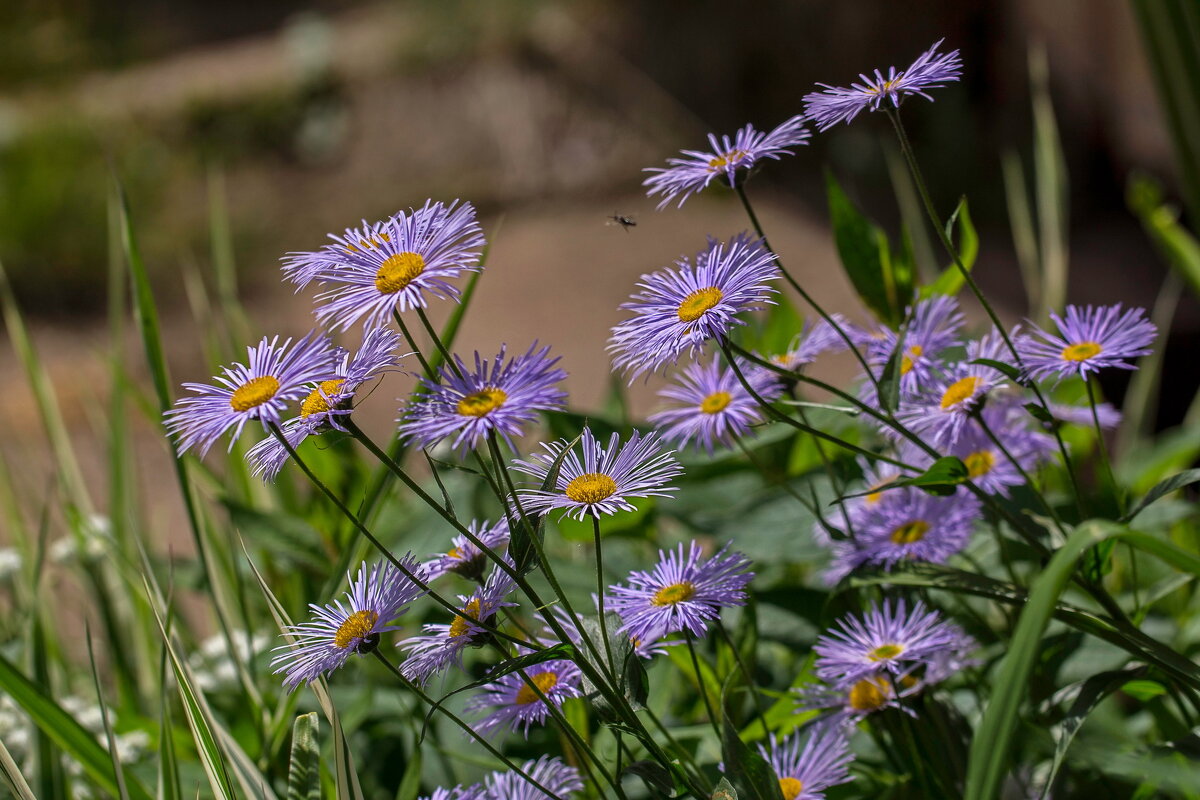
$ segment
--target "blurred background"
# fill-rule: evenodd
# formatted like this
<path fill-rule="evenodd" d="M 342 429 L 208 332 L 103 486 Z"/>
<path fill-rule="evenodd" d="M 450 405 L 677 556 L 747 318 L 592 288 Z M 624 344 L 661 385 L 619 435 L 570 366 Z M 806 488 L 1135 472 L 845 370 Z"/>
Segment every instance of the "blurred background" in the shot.
<path fill-rule="evenodd" d="M 248 311 L 236 347 L 269 333 L 300 335 L 311 326 L 310 301 L 279 282 L 278 260 L 285 252 L 319 248 L 327 233 L 434 199 L 468 198 L 478 206 L 493 250 L 458 349 L 524 348 L 535 338 L 562 353 L 576 407 L 596 407 L 610 384 L 604 341 L 638 275 L 700 249 L 707 234 L 726 237 L 748 226 L 731 193 L 711 190 L 681 209 L 656 212 L 640 186 L 641 169 L 749 122 L 764 130 L 801 111 L 801 98 L 818 81 L 845 85 L 873 67 L 903 66 L 941 37 L 964 55 L 964 80 L 904 108 L 907 124 L 943 215 L 965 194 L 982 241 L 976 277 L 1013 323 L 1028 315 L 1012 209 L 1029 209 L 1047 238 L 1061 229 L 1060 262 L 1069 264 L 1068 296 L 1073 302 L 1154 305 L 1168 270 L 1126 200 L 1131 173 L 1151 175 L 1169 200 L 1178 194 L 1175 158 L 1133 8 L 1124 0 L 930 0 L 925 2 L 760 0 L 756 2 L 457 0 L 283 2 L 279 0 L 9 0 L 0 7 L 0 255 L 88 483 L 103 494 L 109 358 L 106 353 L 111 178 L 121 177 L 160 304 L 175 380 L 205 380 L 211 372 L 197 324 L 222 297 L 239 294 Z M 857 203 L 895 237 L 902 219 L 893 180 L 899 164 L 886 118 L 870 115 L 829 132 L 757 176 L 750 187 L 767 230 L 786 263 L 827 307 L 864 318 L 841 272 L 827 224 L 822 170 L 830 167 Z M 55 470 L 34 398 L 13 348 L 1 347 L 1 456 L 26 514 L 54 504 Z M 1167 348 L 1158 427 L 1179 424 L 1196 390 L 1193 357 L 1200 321 L 1193 295 L 1175 288 L 1180 300 Z M 146 423 L 137 466 L 153 488 L 169 456 L 153 426 Z M 1035 123 L 1062 143 L 1036 172 Z M 390 398 L 378 397 L 371 425 L 385 432 L 396 409 Z M 167 482 L 163 500 L 147 510 L 166 524 L 179 519 Z M 147 385 L 133 333 L 128 333 L 130 381 Z M 617 212 L 638 220 L 629 230 L 605 224 Z M 1054 110 L 1036 121 L 1037 85 Z M 1104 388 L 1119 402 L 1125 375 Z M 918 242 L 917 260 L 943 260 Z M 650 389 L 638 386 L 634 398 L 645 411 Z M 1038 206 L 1048 191 L 1054 211 Z"/>

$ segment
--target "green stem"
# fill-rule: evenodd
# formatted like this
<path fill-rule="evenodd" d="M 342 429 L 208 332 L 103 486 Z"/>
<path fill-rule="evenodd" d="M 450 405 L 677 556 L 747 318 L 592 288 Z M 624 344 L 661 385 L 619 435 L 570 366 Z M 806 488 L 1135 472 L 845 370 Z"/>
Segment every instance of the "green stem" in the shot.
<path fill-rule="evenodd" d="M 1117 502 L 1118 508 L 1118 518 L 1124 516 L 1125 510 L 1125 499 L 1116 479 L 1104 434 L 1099 420 L 1096 396 L 1094 384 L 1094 377 L 1085 377 L 1084 382 L 1086 387 L 1091 414 L 1097 439 L 1098 447 L 1108 480 Z"/>
<path fill-rule="evenodd" d="M 419 319 L 433 343 L 439 352 L 444 363 L 450 366 L 457 377 L 463 378 L 463 373 L 456 360 L 452 358 L 450 354 L 428 319 L 423 308 L 417 307 L 416 312 Z"/>
<path fill-rule="evenodd" d="M 685 629 L 686 645 L 695 673 L 698 691 L 701 697 L 718 742 L 722 742 L 722 734 L 720 728 L 720 722 L 717 716 L 708 693 L 698 657 L 695 650 L 694 641 L 691 632 Z"/>
<path fill-rule="evenodd" d="M 988 438 L 1014 467 L 1056 526 L 1061 534 L 1065 537 L 1066 533 L 1065 527 L 1053 507 L 1038 488 L 1031 477 L 1025 469 L 994 432 L 986 422 L 981 413 L 974 413 L 973 417 Z"/>
<path fill-rule="evenodd" d="M 610 672 L 615 678 L 617 674 L 607 625 L 605 599 L 605 587 L 600 523 L 598 514 L 593 511 L 592 516 L 595 549 L 596 553 L 597 587 L 597 597 L 599 624 Z"/>
<path fill-rule="evenodd" d="M 738 647 L 720 619 L 715 620 L 715 626 L 729 647 L 740 670 L 745 678 L 752 697 L 757 719 L 765 736 L 768 731 L 765 714 L 758 691 L 751 672 L 741 655 Z"/>
<path fill-rule="evenodd" d="M 392 315 L 398 326 L 405 340 L 408 342 L 421 365 L 426 378 L 431 382 L 437 383 L 437 374 L 422 353 L 415 339 L 411 333 L 399 312 L 393 310 Z"/>

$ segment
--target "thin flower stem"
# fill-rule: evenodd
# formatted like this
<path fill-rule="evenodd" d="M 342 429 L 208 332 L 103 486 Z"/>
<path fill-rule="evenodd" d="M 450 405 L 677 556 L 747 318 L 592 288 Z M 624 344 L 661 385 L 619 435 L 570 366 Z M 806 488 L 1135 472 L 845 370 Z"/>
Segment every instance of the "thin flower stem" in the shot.
<path fill-rule="evenodd" d="M 377 648 L 373 653 L 376 657 L 397 679 L 406 688 L 415 694 L 424 702 L 444 715 L 508 768 L 519 775 L 536 788 L 555 800 L 566 800 L 560 796 L 552 792 L 537 781 L 528 773 L 505 756 L 473 728 L 427 694 L 416 684 L 409 679 Z"/>
<path fill-rule="evenodd" d="M 695 649 L 693 636 L 690 631 L 685 630 L 686 644 L 695 673 L 698 691 L 702 699 L 718 742 L 722 741 L 722 736 L 720 728 L 720 722 L 717 716 L 708 693 L 700 663 Z"/>
<path fill-rule="evenodd" d="M 1062 535 L 1066 537 L 1066 530 L 1057 513 L 1042 493 L 1026 470 L 1009 450 L 986 422 L 981 413 L 974 413 L 973 417 L 989 439 L 1011 463 L 1047 513 L 1051 518 Z"/>
<path fill-rule="evenodd" d="M 444 363 L 450 366 L 457 377 L 464 378 L 463 373 L 456 360 L 452 358 L 449 352 L 428 319 L 423 308 L 417 307 L 416 312 L 419 319 L 433 343 L 439 352 Z"/>
<path fill-rule="evenodd" d="M 814 494 L 811 501 L 805 498 L 784 479 L 775 482 L 780 486 L 816 518 L 818 522 L 832 538 L 836 538 L 835 534 L 841 533 L 827 521 Z M 741 436 L 736 436 L 734 440 L 738 447 L 752 465 L 767 479 L 766 469 L 750 449 Z"/>
<path fill-rule="evenodd" d="M 1102 461 L 1105 467 L 1106 474 L 1115 496 L 1118 508 L 1118 517 L 1124 516 L 1125 510 L 1125 499 L 1116 479 L 1104 434 L 1100 423 L 1093 377 L 1087 377 L 1084 381 L 1086 387 L 1091 414 L 1096 434 L 1098 446 Z"/>
<path fill-rule="evenodd" d="M 664 737 L 676 753 L 679 758 L 681 765 L 686 765 L 692 769 L 695 774 L 692 778 L 701 788 L 697 796 L 703 800 L 708 800 L 712 792 L 712 788 L 704 788 L 705 780 L 693 756 L 675 737 L 648 705 L 643 710 L 657 729 Z"/>
<path fill-rule="evenodd" d="M 752 674 L 731 635 L 725 627 L 722 621 L 718 618 L 715 622 L 715 626 L 732 652 L 735 661 L 746 680 L 747 686 L 750 691 L 755 710 L 755 714 L 765 736 L 768 731 L 767 724 L 759 693 Z"/>
<path fill-rule="evenodd" d="M 596 553 L 597 587 L 597 597 L 599 624 L 610 671 L 616 677 L 617 673 L 607 626 L 605 600 L 605 585 L 603 563 L 600 521 L 599 515 L 593 512 L 592 517 L 595 549 Z"/>

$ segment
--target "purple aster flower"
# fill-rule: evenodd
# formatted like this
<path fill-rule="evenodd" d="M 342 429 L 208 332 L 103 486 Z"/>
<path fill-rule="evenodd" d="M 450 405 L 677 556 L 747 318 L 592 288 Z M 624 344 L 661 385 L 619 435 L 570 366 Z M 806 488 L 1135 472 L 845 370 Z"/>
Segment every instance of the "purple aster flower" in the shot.
<path fill-rule="evenodd" d="M 333 377 L 314 385 L 299 406 L 299 416 L 282 423 L 281 430 L 293 450 L 307 437 L 330 428 L 345 431 L 338 418 L 352 413 L 354 394 L 362 384 L 386 371 L 397 368 L 403 356 L 396 351 L 402 340 L 399 334 L 387 328 L 375 328 L 365 334 L 362 346 L 352 357 L 344 348 L 336 348 L 341 363 L 332 371 Z M 273 481 L 289 457 L 288 451 L 274 435 L 259 442 L 247 453 L 247 458 L 253 468 L 253 474 L 259 475 L 266 481 Z"/>
<path fill-rule="evenodd" d="M 487 562 L 487 556 L 464 534 L 453 537 L 451 549 L 445 553 L 435 555 L 422 566 L 429 581 L 433 580 L 451 572 L 474 581 L 481 581 Z M 501 519 L 493 524 L 472 521 L 467 528 L 475 538 L 494 551 L 506 546 L 509 540 L 510 533 L 507 520 Z"/>
<path fill-rule="evenodd" d="M 404 640 L 397 645 L 408 652 L 408 657 L 399 667 L 403 675 L 414 682 L 423 683 L 432 675 L 441 671 L 451 664 L 460 665 L 463 651 L 469 646 L 478 645 L 489 629 L 487 625 L 501 608 L 517 605 L 503 600 L 515 586 L 513 579 L 503 570 L 496 568 L 484 583 L 469 596 L 458 595 L 462 604 L 459 615 L 449 624 L 428 624 L 421 626 L 425 634 Z"/>
<path fill-rule="evenodd" d="M 560 358 L 548 358 L 549 346 L 538 350 L 536 343 L 525 354 L 505 361 L 506 346 L 502 346 L 494 361 L 485 361 L 475 354 L 475 367 L 471 371 L 456 354 L 457 372 L 448 366 L 441 368 L 437 382 L 422 378 L 423 391 L 404 411 L 399 421 L 402 435 L 425 449 L 448 437 L 453 436 L 452 446 L 463 453 L 479 446 L 490 431 L 496 431 L 511 445 L 513 437 L 522 435 L 524 426 L 534 420 L 538 411 L 563 408 L 566 392 L 554 385 L 566 377 L 566 371 L 554 367 Z"/>
<path fill-rule="evenodd" d="M 911 394 L 930 381 L 941 366 L 940 355 L 948 348 L 958 343 L 958 332 L 964 323 L 964 318 L 955 300 L 947 296 L 938 296 L 930 299 L 919 301 L 907 311 L 910 320 L 904 340 L 904 350 L 899 366 L 901 392 L 905 395 Z M 881 373 L 896 348 L 899 333 L 882 327 L 875 335 L 866 337 L 867 362 Z"/>
<path fill-rule="evenodd" d="M 471 712 L 489 712 L 473 726 L 480 733 L 487 734 L 500 729 L 521 730 L 527 739 L 530 725 L 543 725 L 551 710 L 520 674 L 514 672 L 502 676 L 483 687 L 482 692 L 467 702 L 466 709 Z M 560 708 L 565 699 L 582 696 L 580 670 L 571 660 L 553 660 L 540 663 L 523 671 L 526 677 L 556 708 Z"/>
<path fill-rule="evenodd" d="M 566 764 L 556 757 L 543 756 L 535 761 L 529 761 L 522 765 L 522 771 L 552 794 L 565 800 L 575 793 L 583 789 L 583 782 L 578 770 Z M 484 789 L 478 800 L 552 800 L 550 796 L 518 773 L 511 772 L 494 772 L 485 779 Z"/>
<path fill-rule="evenodd" d="M 269 341 L 264 337 L 257 347 L 248 347 L 248 366 L 238 363 L 222 369 L 223 374 L 215 377 L 216 385 L 188 383 L 182 385 L 198 395 L 177 400 L 174 408 L 165 413 L 165 427 L 175 440 L 179 455 L 196 446 L 203 457 L 215 441 L 227 431 L 233 429 L 230 449 L 249 420 L 259 420 L 266 431 L 271 424 L 279 424 L 281 411 L 288 401 L 297 399 L 307 392 L 306 385 L 333 378 L 338 354 L 327 337 L 311 332 L 292 347 L 290 338 L 279 345 L 277 336 Z"/>
<path fill-rule="evenodd" d="M 614 367 L 629 374 L 631 381 L 639 375 L 674 363 L 684 351 L 695 351 L 710 339 L 726 336 L 735 326 L 746 324 L 737 314 L 773 303 L 770 296 L 776 290 L 768 284 L 780 276 L 774 257 L 760 241 L 743 232 L 726 243 L 710 238 L 707 249 L 696 256 L 694 265 L 685 258 L 677 260 L 677 268 L 643 275 L 638 285 L 640 289 L 622 309 L 634 312 L 634 316 L 623 321 L 613 328 L 607 349 L 614 354 Z"/>
<path fill-rule="evenodd" d="M 418 800 L 482 800 L 483 796 L 483 789 L 481 784 L 475 784 L 470 786 L 457 786 L 450 789 L 439 787 L 435 789 L 432 795 L 425 797 L 419 797 Z"/>
<path fill-rule="evenodd" d="M 1151 353 L 1149 346 L 1157 336 L 1157 328 L 1146 318 L 1144 309 L 1135 308 L 1122 311 L 1121 303 L 1113 306 L 1079 308 L 1068 304 L 1064 318 L 1052 312 L 1051 317 L 1060 333 L 1056 335 L 1034 327 L 1034 338 L 1021 349 L 1022 360 L 1027 374 L 1032 378 L 1054 377 L 1058 379 L 1076 375 L 1086 379 L 1089 373 L 1108 367 L 1132 370 L 1136 368 L 1128 360 Z"/>
<path fill-rule="evenodd" d="M 387 221 L 369 223 L 363 219 L 361 229 L 347 228 L 342 236 L 328 234 L 333 243 L 322 246 L 319 250 L 310 252 L 291 252 L 281 259 L 285 279 L 295 283 L 298 291 L 326 272 L 340 267 L 347 263 L 347 256 L 378 247 L 390 239 Z"/>
<path fill-rule="evenodd" d="M 863 507 L 856 520 L 854 541 L 841 541 L 833 543 L 834 561 L 826 578 L 835 582 L 863 564 L 881 565 L 888 569 L 901 562 L 913 560 L 941 563 L 964 548 L 970 537 L 975 522 L 981 515 L 979 500 L 961 490 L 950 497 L 937 497 L 909 488 L 886 490 L 879 501 Z"/>
<path fill-rule="evenodd" d="M 618 585 L 610 587 L 609 607 L 623 618 L 621 630 L 640 640 L 649 640 L 665 634 L 684 631 L 699 638 L 705 634 L 708 621 L 718 619 L 722 608 L 745 605 L 746 587 L 755 574 L 747 570 L 751 562 L 743 555 L 726 547 L 707 560 L 701 560 L 701 548 L 693 540 L 686 555 L 682 544 L 674 551 L 659 551 L 659 561 L 651 572 L 636 571 L 629 573 L 628 586 Z"/>
<path fill-rule="evenodd" d="M 894 606 L 886 600 L 881 607 L 874 607 L 861 616 L 852 615 L 842 618 L 835 627 L 825 632 L 812 647 L 816 654 L 815 671 L 821 679 L 836 686 L 848 686 L 867 676 L 883 672 L 899 675 L 910 673 L 915 666 L 925 667 L 937 654 L 961 651 L 965 635 L 959 627 L 942 619 L 941 615 L 918 601 L 909 609 L 901 598 Z"/>
<path fill-rule="evenodd" d="M 901 405 L 896 418 L 914 433 L 926 434 L 929 442 L 938 449 L 952 447 L 969 419 L 976 413 L 984 397 L 991 391 L 1003 386 L 1003 375 L 990 367 L 964 361 L 949 368 Z"/>
<path fill-rule="evenodd" d="M 690 196 L 703 190 L 714 180 L 719 179 L 730 186 L 738 185 L 739 171 L 744 179 L 760 160 L 769 158 L 778 160 L 781 154 L 792 155 L 790 147 L 807 143 L 810 134 L 804 127 L 804 118 L 798 115 L 786 121 L 768 133 L 761 133 L 748 124 L 738 131 L 732 140 L 727 134 L 718 139 L 716 135 L 709 134 L 710 151 L 682 151 L 683 158 L 669 158 L 667 168 L 646 168 L 646 172 L 655 173 L 643 182 L 648 188 L 648 196 L 664 195 L 657 208 L 662 209 L 678 196 L 680 208 Z"/>
<path fill-rule="evenodd" d="M 863 678 L 847 686 L 831 686 L 824 684 L 816 684 L 796 689 L 798 711 L 830 710 L 834 712 L 830 724 L 852 727 L 869 714 L 888 708 L 900 710 L 915 717 L 915 713 L 902 704 L 902 700 L 918 693 L 925 685 L 912 671 L 895 677 L 889 673 L 876 673 Z"/>
<path fill-rule="evenodd" d="M 447 281 L 463 273 L 480 270 L 479 258 L 484 238 L 471 204 L 454 201 L 449 206 L 428 200 L 422 209 L 398 213 L 389 220 L 376 244 L 346 250 L 341 261 L 315 272 L 315 279 L 323 285 L 337 285 L 318 295 L 316 315 L 319 321 L 335 329 L 346 329 L 364 316 L 369 327 L 384 326 L 392 313 L 427 306 L 426 294 L 448 299 L 458 299 L 460 291 Z"/>
<path fill-rule="evenodd" d="M 931 48 L 921 55 L 906 69 L 899 71 L 890 66 L 886 77 L 876 68 L 873 78 L 861 73 L 859 77 L 861 83 L 852 83 L 850 87 L 836 87 L 821 83 L 816 84 L 824 89 L 804 96 L 805 116 L 823 132 L 840 122 L 849 122 L 865 109 L 876 111 L 886 102 L 895 108 L 899 107 L 903 99 L 910 95 L 918 95 L 932 102 L 933 98 L 926 93 L 927 89 L 941 88 L 945 83 L 959 80 L 962 65 L 958 49 L 946 54 L 936 52 L 944 40 L 939 40 Z"/>
<path fill-rule="evenodd" d="M 837 725 L 821 724 L 812 727 L 805 737 L 798 730 L 780 741 L 771 733 L 768 746 L 758 745 L 759 753 L 768 761 L 779 780 L 779 787 L 784 800 L 823 800 L 826 788 L 851 781 L 848 766 L 853 760 L 845 733 Z"/>
<path fill-rule="evenodd" d="M 834 326 L 823 319 L 814 324 L 806 323 L 801 332 L 793 339 L 785 353 L 770 356 L 766 360 L 786 370 L 794 372 L 811 363 L 821 354 L 827 352 L 835 352 L 847 349 L 846 341 Z M 830 316 L 835 324 L 848 334 L 853 327 L 845 317 L 835 313 Z"/>
<path fill-rule="evenodd" d="M 1094 422 L 1091 407 L 1087 405 L 1080 406 L 1050 402 L 1049 411 L 1055 420 L 1075 425 L 1092 426 Z M 1096 404 L 1096 415 L 1102 429 L 1111 429 L 1119 425 L 1123 414 L 1111 404 L 1104 401 Z"/>
<path fill-rule="evenodd" d="M 716 444 L 731 446 L 736 438 L 745 434 L 752 425 L 760 421 L 762 408 L 743 386 L 737 375 L 731 368 L 722 367 L 719 356 L 706 363 L 694 362 L 686 367 L 673 383 L 658 393 L 659 397 L 676 402 L 673 407 L 651 414 L 647 420 L 660 429 L 664 439 L 681 448 L 694 440 L 697 447 L 712 453 Z M 749 369 L 744 364 L 739 367 L 757 395 L 770 402 L 780 395 L 782 388 L 775 376 L 767 370 Z"/>
<path fill-rule="evenodd" d="M 1006 496 L 1010 487 L 1020 486 L 1024 481 L 1018 469 L 975 420 L 971 420 L 964 427 L 947 454 L 959 457 L 968 468 L 968 476 L 982 491 Z M 1030 416 L 1014 402 L 1001 402 L 986 406 L 981 415 L 988 428 L 1024 471 L 1030 471 L 1053 450 L 1053 442 L 1047 435 L 1029 428 Z"/>
<path fill-rule="evenodd" d="M 564 509 L 565 515 L 581 521 L 588 515 L 600 516 L 636 510 L 629 499 L 655 496 L 670 497 L 674 488 L 665 485 L 683 472 L 672 451 L 661 451 L 658 431 L 643 436 L 635 430 L 623 445 L 618 434 L 613 433 L 606 448 L 597 441 L 589 428 L 584 428 L 581 439 L 582 460 L 576 450 L 570 450 L 562 460 L 554 488 L 550 490 L 527 488 L 518 491 L 523 510 L 528 513 L 544 514 L 554 509 Z M 541 445 L 546 452 L 531 454 L 529 461 L 513 460 L 513 468 L 531 476 L 540 484 L 544 483 L 554 462 L 570 444 L 565 440 Z"/>
<path fill-rule="evenodd" d="M 285 672 L 284 685 L 290 692 L 303 683 L 310 683 L 344 665 L 352 654 L 367 655 L 379 646 L 380 634 L 400 628 L 393 622 L 405 612 L 411 602 L 424 594 L 423 590 L 394 565 L 380 561 L 369 569 L 364 561 L 355 579 L 347 578 L 350 585 L 344 603 L 340 600 L 326 606 L 310 605 L 313 620 L 288 628 L 286 633 L 294 642 L 275 649 L 278 654 L 271 660 L 275 673 Z M 419 575 L 417 562 L 409 555 L 400 561 L 409 572 Z"/>

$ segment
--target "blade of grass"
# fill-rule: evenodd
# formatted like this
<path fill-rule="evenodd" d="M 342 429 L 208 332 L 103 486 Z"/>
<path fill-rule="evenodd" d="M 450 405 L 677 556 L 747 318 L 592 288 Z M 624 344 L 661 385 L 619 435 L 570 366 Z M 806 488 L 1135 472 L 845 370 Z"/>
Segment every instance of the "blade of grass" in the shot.
<path fill-rule="evenodd" d="M 287 800 L 320 800 L 319 759 L 319 748 L 317 742 L 318 718 L 316 712 L 310 712 L 296 717 L 293 729 L 289 766 Z"/>
<path fill-rule="evenodd" d="M 11 793 L 18 800 L 37 800 L 31 789 L 17 766 L 11 754 L 5 746 L 2 740 L 0 740 L 0 772 L 4 777 Z"/>
<path fill-rule="evenodd" d="M 1029 58 L 1034 124 L 1034 157 L 1036 198 L 1041 256 L 1041 302 L 1037 321 L 1045 323 L 1048 319 L 1048 312 L 1061 310 L 1066 301 L 1068 276 L 1068 208 L 1066 164 L 1050 95 L 1048 62 L 1044 46 L 1030 49 Z"/>
<path fill-rule="evenodd" d="M 90 629 L 85 623 L 85 637 L 95 692 L 109 754 L 111 759 L 114 779 L 116 783 L 120 800 L 130 800 L 124 778 L 124 774 L 119 757 L 106 702 L 104 698 L 99 675 L 95 659 Z"/>
<path fill-rule="evenodd" d="M 1014 152 L 1006 152 L 1002 160 L 1002 170 L 1010 225 L 1015 250 L 1027 298 L 1027 308 L 1034 313 L 1042 307 L 1039 249 L 1029 201 L 1029 194 L 1020 157 Z"/>

